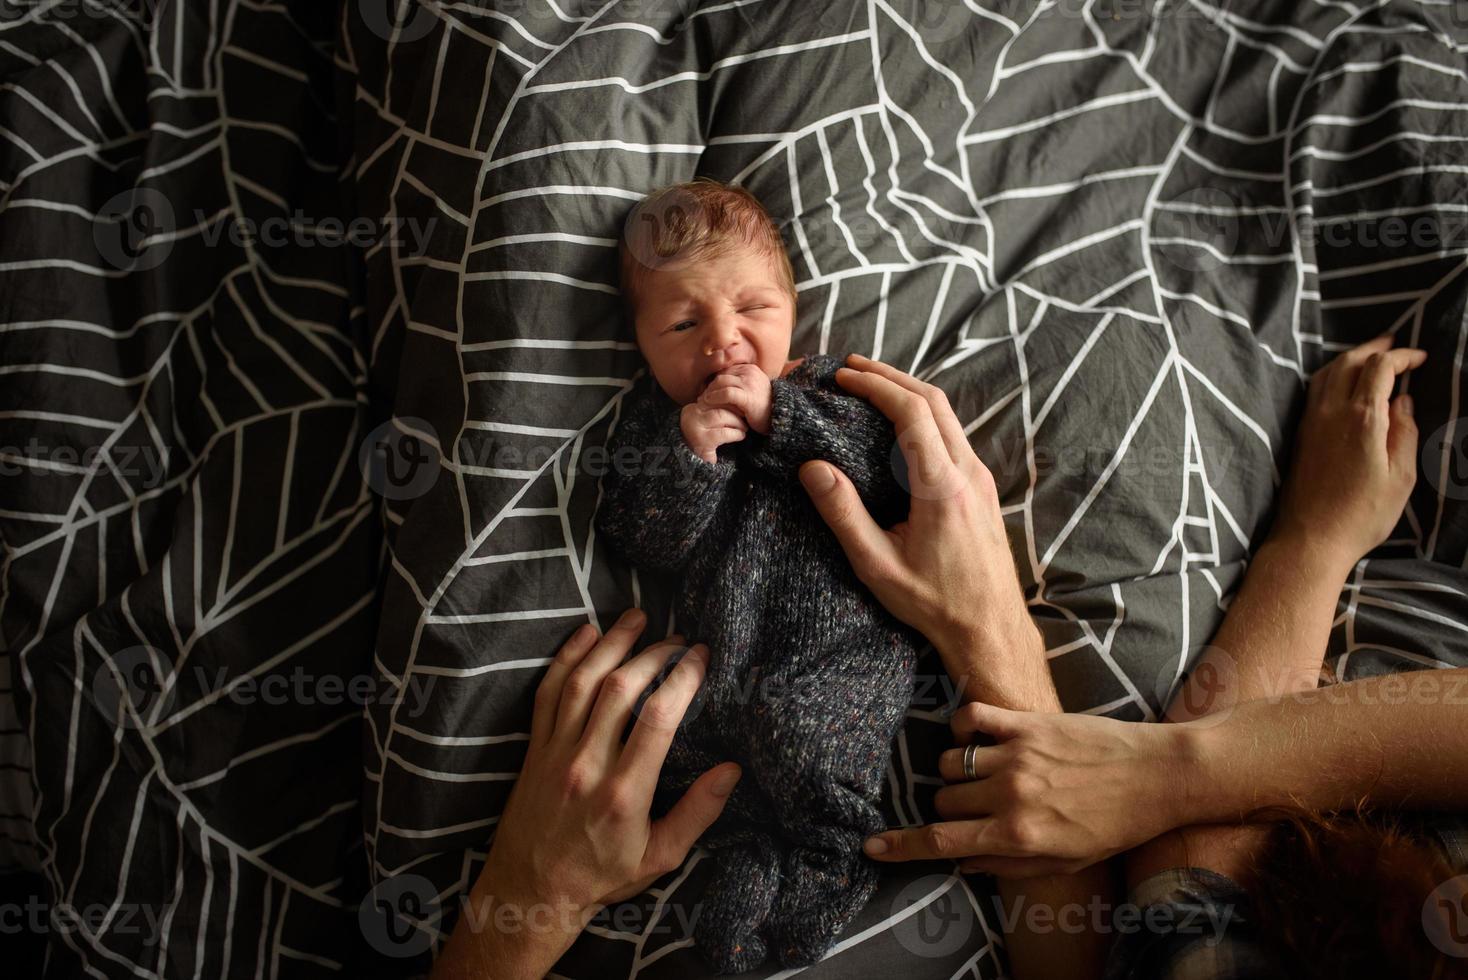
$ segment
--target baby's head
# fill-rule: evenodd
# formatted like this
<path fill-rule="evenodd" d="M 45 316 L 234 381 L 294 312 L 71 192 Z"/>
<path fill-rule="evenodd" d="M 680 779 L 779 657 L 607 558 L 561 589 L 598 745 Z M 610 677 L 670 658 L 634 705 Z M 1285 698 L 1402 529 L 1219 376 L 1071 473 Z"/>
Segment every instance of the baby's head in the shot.
<path fill-rule="evenodd" d="M 637 342 L 657 382 L 670 398 L 681 405 L 695 401 L 715 375 L 733 365 L 752 362 L 772 378 L 780 376 L 787 365 L 795 316 L 796 300 L 793 271 L 777 226 L 755 197 L 745 189 L 702 178 L 653 191 L 628 216 L 620 245 L 621 287 L 629 320 L 634 324 Z"/>

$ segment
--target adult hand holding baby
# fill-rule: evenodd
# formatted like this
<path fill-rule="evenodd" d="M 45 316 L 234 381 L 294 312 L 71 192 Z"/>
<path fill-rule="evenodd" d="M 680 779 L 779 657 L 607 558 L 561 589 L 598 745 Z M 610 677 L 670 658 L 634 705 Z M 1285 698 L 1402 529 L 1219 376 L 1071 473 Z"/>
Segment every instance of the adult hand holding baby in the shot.
<path fill-rule="evenodd" d="M 682 647 L 680 636 L 653 645 L 623 663 L 646 623 L 646 615 L 635 609 L 626 611 L 604 636 L 586 624 L 562 645 L 536 691 L 527 758 L 501 817 L 486 863 L 466 902 L 468 907 L 434 966 L 433 977 L 543 977 L 598 909 L 642 892 L 659 876 L 682 865 L 692 845 L 721 812 L 741 773 L 738 765 L 724 764 L 708 770 L 660 820 L 650 820 L 654 789 L 674 732 L 703 680 L 708 649 L 696 644 L 636 712 L 637 720 L 624 745 L 621 736 L 641 694 Z M 501 918 L 512 913 L 515 928 L 505 927 Z"/>
<path fill-rule="evenodd" d="M 852 354 L 835 378 L 846 391 L 866 398 L 892 420 L 907 468 L 912 500 L 908 519 L 886 531 L 873 520 L 848 476 L 825 461 L 804 463 L 799 475 L 818 511 L 839 540 L 858 577 L 894 616 L 923 633 L 938 649 L 948 673 L 963 687 L 965 699 L 1032 708 L 1048 703 L 1059 709 L 1049 677 L 1039 633 L 1027 611 L 1001 516 L 995 481 L 972 449 L 943 391 L 882 362 Z M 1004 691 L 987 685 L 985 678 L 1006 677 Z"/>

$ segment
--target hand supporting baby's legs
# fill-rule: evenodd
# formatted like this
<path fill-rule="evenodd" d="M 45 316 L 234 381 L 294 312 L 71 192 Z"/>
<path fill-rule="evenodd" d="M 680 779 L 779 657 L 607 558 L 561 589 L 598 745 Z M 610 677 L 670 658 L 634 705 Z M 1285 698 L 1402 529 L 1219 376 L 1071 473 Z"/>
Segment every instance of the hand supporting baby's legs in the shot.
<path fill-rule="evenodd" d="M 884 817 L 877 802 L 892 744 L 910 702 L 916 649 L 905 636 L 874 628 L 835 643 L 811 673 L 791 680 L 788 692 L 776 700 L 762 699 L 756 705 L 750 748 L 751 762 L 773 806 L 785 839 L 784 876 L 777 901 L 766 924 L 776 954 L 784 966 L 806 965 L 820 959 L 870 899 L 878 884 L 879 868 L 860 851 L 864 838 L 885 828 Z"/>

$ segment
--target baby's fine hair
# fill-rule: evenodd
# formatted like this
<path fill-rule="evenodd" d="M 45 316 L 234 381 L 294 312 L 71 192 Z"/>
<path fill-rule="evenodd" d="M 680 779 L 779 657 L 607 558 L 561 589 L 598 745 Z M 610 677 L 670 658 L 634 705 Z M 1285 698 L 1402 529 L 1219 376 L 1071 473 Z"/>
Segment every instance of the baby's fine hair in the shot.
<path fill-rule="evenodd" d="M 713 178 L 701 177 L 691 181 L 667 185 L 648 194 L 631 210 L 619 242 L 620 278 L 624 303 L 629 319 L 635 311 L 637 287 L 650 268 L 659 268 L 716 255 L 738 242 L 754 246 L 771 260 L 776 276 L 794 302 L 796 296 L 794 273 L 778 226 L 753 193 L 740 186 L 725 184 Z"/>

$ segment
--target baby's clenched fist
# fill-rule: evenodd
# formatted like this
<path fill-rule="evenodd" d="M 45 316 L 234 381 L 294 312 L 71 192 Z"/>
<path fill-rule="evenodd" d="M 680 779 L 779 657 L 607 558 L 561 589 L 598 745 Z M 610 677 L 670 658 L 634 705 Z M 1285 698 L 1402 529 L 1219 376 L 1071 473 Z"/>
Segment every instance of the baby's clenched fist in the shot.
<path fill-rule="evenodd" d="M 699 397 L 699 402 L 709 406 L 732 409 L 758 433 L 768 435 L 771 423 L 772 393 L 771 380 L 757 365 L 746 363 L 733 366 L 719 373 Z"/>
<path fill-rule="evenodd" d="M 720 445 L 744 440 L 748 427 L 747 422 L 731 409 L 711 406 L 701 399 L 683 406 L 680 418 L 680 425 L 683 436 L 693 453 L 708 463 L 714 464 L 718 462 L 716 450 Z"/>

